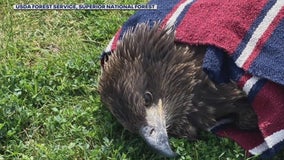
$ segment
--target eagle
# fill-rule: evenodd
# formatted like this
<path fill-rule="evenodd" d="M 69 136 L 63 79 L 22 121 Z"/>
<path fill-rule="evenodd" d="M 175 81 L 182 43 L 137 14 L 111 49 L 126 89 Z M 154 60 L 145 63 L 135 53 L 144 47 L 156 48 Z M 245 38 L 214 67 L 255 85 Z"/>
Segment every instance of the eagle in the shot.
<path fill-rule="evenodd" d="M 131 132 L 139 134 L 154 150 L 167 157 L 174 157 L 177 155 L 171 148 L 169 142 L 169 136 L 185 138 L 192 140 L 198 139 L 199 132 L 206 131 L 224 117 L 232 119 L 232 125 L 243 130 L 254 130 L 258 128 L 257 116 L 247 99 L 246 95 L 233 81 L 228 83 L 219 84 L 215 84 L 202 69 L 203 60 L 206 50 L 206 46 L 198 45 L 188 45 L 175 42 L 175 32 L 173 27 L 162 27 L 158 22 L 150 26 L 149 23 L 141 23 L 127 30 L 119 41 L 116 48 L 103 66 L 101 75 L 99 79 L 99 92 L 103 103 L 110 111 L 113 115 L 125 128 Z"/>

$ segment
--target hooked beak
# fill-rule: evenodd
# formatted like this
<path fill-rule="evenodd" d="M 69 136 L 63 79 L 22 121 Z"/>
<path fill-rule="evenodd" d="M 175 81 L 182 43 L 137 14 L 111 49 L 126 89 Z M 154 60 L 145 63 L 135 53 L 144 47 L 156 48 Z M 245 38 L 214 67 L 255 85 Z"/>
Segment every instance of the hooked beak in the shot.
<path fill-rule="evenodd" d="M 170 146 L 168 137 L 166 129 L 165 119 L 165 115 L 164 115 L 162 106 L 162 102 L 163 101 L 159 100 L 158 104 L 150 107 L 146 110 L 146 117 L 147 125 L 142 126 L 139 130 L 139 133 L 150 146 L 157 151 L 163 155 L 167 157 L 174 157 L 179 155 L 172 151 L 172 150 Z"/>
<path fill-rule="evenodd" d="M 158 128 L 151 126 L 146 125 L 148 126 L 144 126 L 139 130 L 140 134 L 145 140 L 148 144 L 150 146 L 161 154 L 167 157 L 171 157 L 170 158 L 177 156 L 178 155 L 174 152 L 172 150 L 169 144 L 168 137 L 166 130 L 167 129 L 162 128 Z"/>

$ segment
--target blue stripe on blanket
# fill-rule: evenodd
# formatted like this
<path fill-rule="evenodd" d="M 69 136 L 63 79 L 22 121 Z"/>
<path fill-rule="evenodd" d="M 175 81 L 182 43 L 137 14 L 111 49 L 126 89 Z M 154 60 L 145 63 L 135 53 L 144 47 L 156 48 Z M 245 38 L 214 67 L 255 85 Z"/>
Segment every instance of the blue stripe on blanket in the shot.
<path fill-rule="evenodd" d="M 217 48 L 213 46 L 208 46 L 204 59 L 203 63 L 203 67 L 204 71 L 208 74 L 209 78 L 218 84 L 221 83 L 226 83 L 230 81 L 230 79 L 236 81 L 237 83 L 242 76 L 243 76 L 244 72 L 243 70 L 238 67 L 237 66 L 231 58 L 226 54 L 224 50 Z"/>
<path fill-rule="evenodd" d="M 281 142 L 275 145 L 274 146 L 263 153 L 261 155 L 262 158 L 268 159 L 275 155 L 277 154 L 275 153 L 278 153 L 282 148 L 283 150 L 284 142 L 284 141 Z"/>
<path fill-rule="evenodd" d="M 161 21 L 166 17 L 166 16 L 180 0 L 176 0 L 166 1 L 162 3 L 161 4 L 161 0 L 153 0 L 148 3 L 149 4 L 157 4 L 158 9 L 156 10 L 141 10 L 137 12 L 131 17 L 127 20 L 127 21 L 123 26 L 121 31 L 120 40 L 122 37 L 124 32 L 128 30 L 131 27 L 135 27 L 137 24 L 145 22 L 149 22 L 149 26 L 153 26 L 154 22 Z"/>
<path fill-rule="evenodd" d="M 248 99 L 251 104 L 253 102 L 255 97 L 266 83 L 267 81 L 268 80 L 261 78 L 263 79 L 258 80 L 253 86 L 248 94 Z"/>
<path fill-rule="evenodd" d="M 265 44 L 257 58 L 256 58 L 248 70 L 252 73 L 259 76 L 260 75 L 265 78 L 269 79 L 277 83 L 284 85 L 284 70 L 283 72 L 284 64 L 283 62 L 284 58 L 284 45 L 282 40 L 284 39 L 284 20 L 282 20 L 278 26 L 274 31 L 272 35 Z M 268 67 L 263 67 L 263 66 L 267 66 Z"/>

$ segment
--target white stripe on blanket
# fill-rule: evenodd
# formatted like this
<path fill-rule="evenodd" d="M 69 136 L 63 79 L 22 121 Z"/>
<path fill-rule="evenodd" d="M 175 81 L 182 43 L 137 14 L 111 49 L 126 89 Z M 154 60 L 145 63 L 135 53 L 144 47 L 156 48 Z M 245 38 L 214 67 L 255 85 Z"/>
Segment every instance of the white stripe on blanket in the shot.
<path fill-rule="evenodd" d="M 249 150 L 250 153 L 254 155 L 260 155 L 261 154 L 268 149 L 267 143 L 265 142 L 263 142 L 263 143 L 257 146 L 252 149 Z"/>
<path fill-rule="evenodd" d="M 111 47 L 114 41 L 115 37 L 114 35 L 113 37 L 106 48 L 105 48 L 104 52 L 107 53 L 107 52 L 111 52 Z"/>
<path fill-rule="evenodd" d="M 284 140 L 284 129 L 281 130 L 276 132 L 275 132 L 271 135 L 265 138 L 265 140 L 270 148 L 271 148 L 280 142 Z"/>
<path fill-rule="evenodd" d="M 268 12 L 262 21 L 254 32 L 248 43 L 247 43 L 245 48 L 242 52 L 241 54 L 235 62 L 240 68 L 242 68 L 244 64 L 255 49 L 257 43 L 268 28 L 272 22 L 278 14 L 284 5 L 284 1 L 282 0 L 278 0 L 274 5 Z"/>
<path fill-rule="evenodd" d="M 169 28 L 173 26 L 174 25 L 175 25 L 176 20 L 181 13 L 187 5 L 193 2 L 193 0 L 188 0 L 184 2 L 180 5 L 179 6 L 177 9 L 170 18 L 166 24 L 165 28 Z"/>
<path fill-rule="evenodd" d="M 272 148 L 276 145 L 284 140 L 283 138 L 284 136 L 284 129 L 281 130 L 276 132 L 275 132 L 271 135 L 265 138 L 265 142 L 264 142 L 261 144 L 257 146 L 252 149 L 249 150 L 250 153 L 254 155 L 259 155 L 261 154 L 270 148 Z"/>
<path fill-rule="evenodd" d="M 246 82 L 243 87 L 243 91 L 248 95 L 251 90 L 251 89 L 259 80 L 259 78 L 255 76 L 252 77 L 248 80 Z"/>

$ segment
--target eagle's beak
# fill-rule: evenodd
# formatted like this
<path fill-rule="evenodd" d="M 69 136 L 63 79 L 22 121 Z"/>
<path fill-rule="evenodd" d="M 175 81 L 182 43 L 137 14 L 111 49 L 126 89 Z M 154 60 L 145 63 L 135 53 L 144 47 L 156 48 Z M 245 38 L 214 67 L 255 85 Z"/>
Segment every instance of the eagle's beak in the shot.
<path fill-rule="evenodd" d="M 152 126 L 145 125 L 147 126 L 143 126 L 140 130 L 140 134 L 150 146 L 161 154 L 167 157 L 174 157 L 178 155 L 174 152 L 172 150 L 169 144 L 168 136 L 165 128 L 161 128 Z"/>
<path fill-rule="evenodd" d="M 151 147 L 163 155 L 169 157 L 174 157 L 178 155 L 174 152 L 173 152 L 170 146 L 168 137 L 166 127 L 165 117 L 163 109 L 162 100 L 160 99 L 158 103 L 159 104 L 154 104 L 146 109 L 146 118 L 147 124 L 142 126 L 139 131 L 140 134 Z"/>

